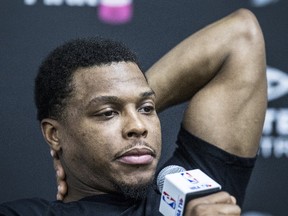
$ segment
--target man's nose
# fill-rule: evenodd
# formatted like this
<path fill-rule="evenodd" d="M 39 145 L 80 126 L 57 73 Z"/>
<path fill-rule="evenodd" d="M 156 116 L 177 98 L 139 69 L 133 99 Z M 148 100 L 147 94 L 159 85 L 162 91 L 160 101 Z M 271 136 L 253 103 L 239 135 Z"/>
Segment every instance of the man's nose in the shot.
<path fill-rule="evenodd" d="M 124 138 L 128 139 L 133 138 L 147 137 L 148 132 L 146 127 L 144 121 L 145 116 L 141 116 L 144 115 L 140 113 L 135 111 L 136 112 L 130 112 L 125 115 L 123 131 L 123 134 Z"/>

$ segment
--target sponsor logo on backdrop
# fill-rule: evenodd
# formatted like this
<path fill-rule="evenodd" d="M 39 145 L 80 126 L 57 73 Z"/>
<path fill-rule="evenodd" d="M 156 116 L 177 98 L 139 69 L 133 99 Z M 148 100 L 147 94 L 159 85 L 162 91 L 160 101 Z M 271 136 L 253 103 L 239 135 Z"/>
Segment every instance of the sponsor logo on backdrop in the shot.
<path fill-rule="evenodd" d="M 266 112 L 266 116 L 263 131 L 259 153 L 263 158 L 267 158 L 276 157 L 274 158 L 288 157 L 288 107 L 283 107 L 275 108 L 269 106 Z M 267 67 L 268 91 L 268 99 L 270 102 L 285 98 L 288 94 L 288 74 L 278 69 L 271 67 Z M 287 105 L 283 102 L 284 105 L 288 106 L 288 100 L 286 99 Z"/>
<path fill-rule="evenodd" d="M 24 4 L 29 5 L 34 5 L 38 3 L 42 3 L 43 5 L 50 6 L 60 6 L 64 5 L 71 6 L 88 6 L 92 7 L 97 6 L 100 2 L 100 0 L 24 0 Z"/>
<path fill-rule="evenodd" d="M 83 6 L 95 7 L 97 6 L 98 17 L 100 21 L 111 24 L 123 24 L 127 23 L 131 21 L 133 17 L 133 0 L 44 0 L 40 1 L 34 0 L 24 0 L 24 4 L 27 5 L 32 6 L 38 3 L 41 3 L 46 6 L 60 6 L 64 5 L 71 6 L 85 7 Z"/>
<path fill-rule="evenodd" d="M 24 5 L 32 6 L 38 4 L 42 4 L 46 6 L 64 6 L 62 5 L 71 6 L 86 7 L 84 6 L 93 7 L 97 6 L 98 16 L 99 20 L 105 23 L 112 24 L 124 24 L 130 22 L 133 18 L 133 0 L 24 0 Z M 262 7 L 279 2 L 281 0 L 249 0 L 251 5 L 255 7 Z"/>
<path fill-rule="evenodd" d="M 272 216 L 272 214 L 262 212 L 254 211 L 248 211 L 250 212 L 246 212 L 242 214 L 240 215 L 242 216 Z"/>
<path fill-rule="evenodd" d="M 278 69 L 271 67 L 268 66 L 267 69 L 268 87 L 268 100 L 271 101 L 282 97 L 288 94 L 288 75 L 284 72 Z"/>
<path fill-rule="evenodd" d="M 281 0 L 250 0 L 251 5 L 255 7 L 262 7 L 272 4 L 274 4 L 280 1 Z"/>

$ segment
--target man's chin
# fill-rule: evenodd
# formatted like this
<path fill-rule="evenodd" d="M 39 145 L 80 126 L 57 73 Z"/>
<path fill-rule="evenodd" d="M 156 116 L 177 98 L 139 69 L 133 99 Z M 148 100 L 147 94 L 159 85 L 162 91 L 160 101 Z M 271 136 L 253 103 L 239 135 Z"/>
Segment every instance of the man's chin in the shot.
<path fill-rule="evenodd" d="M 122 194 L 127 198 L 131 198 L 137 200 L 145 198 L 148 190 L 152 187 L 153 183 L 153 178 L 150 179 L 150 180 L 143 182 L 144 181 L 140 181 L 137 183 L 133 184 L 125 182 L 114 182 L 114 188 L 115 188 L 117 192 Z"/>

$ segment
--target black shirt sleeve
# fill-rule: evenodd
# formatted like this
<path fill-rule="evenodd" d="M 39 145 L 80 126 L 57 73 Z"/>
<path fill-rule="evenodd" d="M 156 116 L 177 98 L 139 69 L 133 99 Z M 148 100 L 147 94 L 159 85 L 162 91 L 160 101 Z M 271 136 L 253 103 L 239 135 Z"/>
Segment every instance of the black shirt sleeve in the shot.
<path fill-rule="evenodd" d="M 223 191 L 226 191 L 235 197 L 239 206 L 242 206 L 244 199 L 247 186 L 256 160 L 256 158 L 245 158 L 234 155 L 227 152 L 191 134 L 182 127 L 178 135 L 177 145 L 178 145 L 172 157 L 164 166 L 172 164 L 183 166 L 186 170 L 197 169 L 201 170 L 221 185 Z"/>

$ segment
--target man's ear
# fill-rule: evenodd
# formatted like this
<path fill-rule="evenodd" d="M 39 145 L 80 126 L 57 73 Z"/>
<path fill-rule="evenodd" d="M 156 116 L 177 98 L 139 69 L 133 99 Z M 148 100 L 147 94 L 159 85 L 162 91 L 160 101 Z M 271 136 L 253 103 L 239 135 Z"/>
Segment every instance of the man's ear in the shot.
<path fill-rule="evenodd" d="M 46 118 L 41 121 L 41 127 L 42 133 L 47 143 L 49 144 L 50 148 L 57 152 L 61 149 L 60 141 L 59 137 L 59 133 L 60 125 L 58 121 L 53 119 Z"/>

